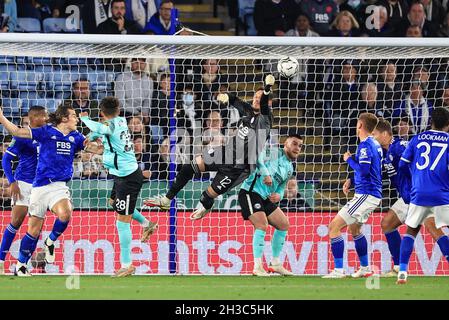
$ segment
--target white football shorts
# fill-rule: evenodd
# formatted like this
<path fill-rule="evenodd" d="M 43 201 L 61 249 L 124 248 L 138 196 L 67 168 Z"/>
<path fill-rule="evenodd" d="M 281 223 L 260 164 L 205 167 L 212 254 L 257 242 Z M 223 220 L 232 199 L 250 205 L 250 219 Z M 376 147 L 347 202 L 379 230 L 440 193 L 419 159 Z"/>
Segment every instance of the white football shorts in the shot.
<path fill-rule="evenodd" d="M 421 225 L 422 225 L 425 220 L 430 217 L 435 216 L 435 224 L 438 229 L 444 226 L 449 226 L 449 205 L 433 206 L 421 206 L 410 204 L 405 224 L 412 228 L 416 228 Z"/>
<path fill-rule="evenodd" d="M 364 224 L 368 219 L 371 213 L 378 207 L 381 202 L 381 199 L 375 197 L 367 194 L 355 194 L 354 198 L 349 201 L 338 213 L 339 216 L 341 216 L 347 225 L 351 225 L 355 223 L 360 224 Z"/>
<path fill-rule="evenodd" d="M 32 188 L 32 184 L 23 181 L 17 180 L 18 185 L 20 190 L 21 198 L 16 201 L 12 200 L 12 205 L 15 206 L 24 206 L 29 207 L 30 203 L 30 199 Z"/>
<path fill-rule="evenodd" d="M 47 211 L 49 209 L 51 210 L 55 204 L 61 200 L 66 199 L 71 200 L 70 192 L 68 187 L 65 182 L 54 182 L 48 185 L 40 187 L 36 187 L 32 189 L 30 203 L 29 212 L 31 216 L 35 216 L 40 218 L 44 218 Z"/>

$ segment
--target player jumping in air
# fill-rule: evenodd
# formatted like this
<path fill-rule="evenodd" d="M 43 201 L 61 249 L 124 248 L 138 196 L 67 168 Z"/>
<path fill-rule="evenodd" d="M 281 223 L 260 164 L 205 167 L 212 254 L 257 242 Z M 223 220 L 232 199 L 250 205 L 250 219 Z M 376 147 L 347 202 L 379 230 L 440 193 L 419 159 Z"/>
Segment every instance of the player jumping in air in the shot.
<path fill-rule="evenodd" d="M 266 160 L 263 152 L 259 158 L 257 169 L 245 180 L 241 187 L 238 198 L 242 211 L 242 215 L 245 220 L 250 220 L 255 229 L 253 237 L 253 252 L 254 262 L 253 275 L 258 276 L 269 276 L 262 264 L 262 258 L 268 224 L 272 225 L 275 229 L 272 240 L 272 258 L 268 270 L 274 273 L 278 273 L 285 276 L 293 275 L 293 273 L 283 267 L 280 261 L 279 257 L 283 247 L 289 226 L 289 220 L 277 204 L 282 200 L 287 183 L 293 172 L 293 166 L 292 161 L 296 160 L 300 154 L 303 143 L 302 137 L 297 134 L 290 134 L 285 142 L 283 149 L 277 148 L 268 150 L 271 152 L 270 159 Z"/>
<path fill-rule="evenodd" d="M 137 200 L 143 184 L 143 176 L 137 162 L 131 137 L 128 128 L 126 119 L 119 116 L 120 110 L 119 100 L 114 97 L 106 97 L 101 101 L 100 106 L 101 115 L 105 121 L 102 123 L 96 122 L 89 119 L 87 112 L 80 113 L 80 119 L 93 133 L 90 139 L 97 139 L 98 134 L 102 135 L 102 139 L 104 148 L 103 161 L 104 165 L 114 177 L 114 185 L 111 194 L 111 199 L 112 205 L 117 214 L 117 219 L 116 226 L 118 231 L 120 246 L 120 256 L 121 268 L 113 274 L 116 277 L 125 277 L 133 274 L 136 268 L 132 265 L 131 254 L 131 246 L 132 236 L 130 224 L 132 219 L 137 220 L 144 228 L 141 240 L 143 242 L 147 241 L 150 235 L 157 229 L 158 225 L 149 221 L 135 208 Z"/>
<path fill-rule="evenodd" d="M 449 154 L 448 150 L 449 140 L 449 111 L 445 108 L 435 108 L 431 116 L 431 130 L 420 133 L 412 138 L 402 156 L 399 165 L 399 173 L 411 174 L 412 184 L 410 202 L 406 220 L 407 230 L 402 240 L 400 248 L 399 270 L 397 284 L 403 284 L 407 283 L 407 272 L 409 260 L 413 250 L 415 238 L 424 222 L 430 215 L 434 215 L 436 229 L 449 225 Z M 449 239 L 446 235 L 437 240 L 444 257 L 449 261 Z"/>
<path fill-rule="evenodd" d="M 28 212 L 33 180 L 35 176 L 38 158 L 39 143 L 34 140 L 26 139 L 15 137 L 6 151 L 2 160 L 2 165 L 7 179 L 10 185 L 13 204 L 13 208 L 11 214 L 11 221 L 4 231 L 0 248 L 0 274 L 5 274 L 4 261 L 18 230 L 21 226 Z M 30 128 L 39 128 L 46 124 L 48 117 L 46 109 L 40 106 L 34 106 L 29 109 Z M 17 157 L 20 161 L 13 175 L 12 163 Z M 36 245 L 37 241 L 33 244 Z"/>
<path fill-rule="evenodd" d="M 245 179 L 250 173 L 256 164 L 257 158 L 262 151 L 269 134 L 272 124 L 272 115 L 269 103 L 269 96 L 276 79 L 271 75 L 265 77 L 265 88 L 257 91 L 254 97 L 252 107 L 247 106 L 243 117 L 239 120 L 237 134 L 229 140 L 226 145 L 212 149 L 198 156 L 189 164 L 184 164 L 166 195 L 146 200 L 144 205 L 169 210 L 171 202 L 178 193 L 193 178 L 194 174 L 209 171 L 217 171 L 216 175 L 210 186 L 202 193 L 198 207 L 192 214 L 190 218 L 194 220 L 203 218 L 213 207 L 215 198 L 225 193 Z M 218 100 L 224 104 L 229 104 L 229 95 L 220 93 Z M 239 104 L 243 109 L 245 105 Z"/>
<path fill-rule="evenodd" d="M 365 237 L 361 232 L 361 227 L 368 219 L 370 214 L 379 206 L 382 196 L 382 149 L 380 145 L 371 135 L 377 124 L 378 120 L 374 114 L 366 113 L 362 113 L 359 118 L 356 127 L 357 137 L 361 140 L 354 159 L 348 151 L 342 157 L 354 171 L 355 196 L 339 211 L 337 216 L 331 222 L 329 228 L 329 234 L 332 252 L 334 259 L 334 270 L 322 278 L 341 278 L 346 277 L 343 267 L 344 241 L 340 231 L 347 226 L 353 237 L 355 244 L 355 248 L 360 261 L 361 267 L 352 277 L 367 277 L 373 274 L 369 266 L 367 247 L 367 241 Z M 347 195 L 352 183 L 351 179 L 348 179 L 343 186 L 343 192 Z"/>
<path fill-rule="evenodd" d="M 382 275 L 385 277 L 397 277 L 399 270 L 399 257 L 401 241 L 401 236 L 397 228 L 405 222 L 410 200 L 411 178 L 409 174 L 398 174 L 398 168 L 400 159 L 407 145 L 407 141 L 400 138 L 394 138 L 391 125 L 386 119 L 380 119 L 373 133 L 374 137 L 381 145 L 385 153 L 383 161 L 384 168 L 390 179 L 391 186 L 395 188 L 400 196 L 383 218 L 381 222 L 382 230 L 385 234 L 394 265 L 392 270 Z M 434 215 L 430 215 L 424 222 L 427 229 L 443 251 L 447 242 L 447 237 L 442 230 L 435 227 L 435 222 Z"/>
<path fill-rule="evenodd" d="M 51 210 L 57 217 L 50 235 L 44 242 L 45 259 L 48 264 L 55 261 L 54 243 L 67 228 L 73 212 L 69 189 L 66 184 L 71 178 L 73 174 L 73 161 L 76 154 L 83 149 L 89 152 L 102 153 L 101 149 L 93 142 L 84 147 L 85 137 L 76 130 L 78 119 L 73 108 L 68 106 L 59 106 L 56 111 L 48 116 L 51 124 L 38 128 L 20 128 L 5 118 L 2 112 L 0 112 L 0 122 L 10 134 L 16 137 L 31 139 L 40 144 L 40 149 L 35 177 L 30 197 L 28 229 L 20 244 L 18 262 L 14 273 L 19 276 L 30 276 L 27 266 L 27 262 L 34 252 L 36 245 L 44 220 L 47 209 Z"/>

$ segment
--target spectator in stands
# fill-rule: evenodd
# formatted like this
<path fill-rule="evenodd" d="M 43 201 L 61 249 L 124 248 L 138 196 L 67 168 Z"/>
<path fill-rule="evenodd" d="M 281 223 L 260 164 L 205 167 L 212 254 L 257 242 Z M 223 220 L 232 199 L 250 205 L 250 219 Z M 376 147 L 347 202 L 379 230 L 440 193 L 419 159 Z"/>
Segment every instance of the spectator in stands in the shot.
<path fill-rule="evenodd" d="M 140 168 L 145 179 L 150 179 L 150 178 L 152 174 L 150 170 L 151 166 L 151 154 L 147 152 L 146 153 L 145 145 L 143 140 L 143 136 L 139 135 L 134 135 L 133 138 L 134 150 L 137 161 Z"/>
<path fill-rule="evenodd" d="M 355 126 L 351 127 L 350 123 L 357 119 L 358 115 L 358 111 L 357 107 L 360 90 L 358 80 L 358 62 L 353 60 L 343 60 L 340 74 L 337 73 L 331 83 L 327 83 L 325 90 L 324 97 L 325 119 L 325 123 L 332 128 L 337 137 L 347 136 L 351 137 L 356 135 L 349 132 L 348 130 L 355 130 Z M 325 132 L 325 136 L 329 137 L 332 132 Z M 351 145 L 355 145 L 356 141 L 351 141 Z"/>
<path fill-rule="evenodd" d="M 331 25 L 332 29 L 330 31 L 328 35 L 336 37 L 356 37 L 360 36 L 359 24 L 352 14 L 348 11 L 342 11 L 337 15 L 335 19 Z"/>
<path fill-rule="evenodd" d="M 225 137 L 222 132 L 223 128 L 223 121 L 220 112 L 216 111 L 211 111 L 206 120 L 206 124 L 204 132 L 203 130 L 202 143 L 207 150 L 215 147 L 220 146 L 225 144 Z"/>
<path fill-rule="evenodd" d="M 298 184 L 296 177 L 293 177 L 288 180 L 286 188 L 284 192 L 284 196 L 279 205 L 279 207 L 285 211 L 292 211 L 294 212 L 300 210 L 310 210 L 312 209 L 301 194 L 299 193 L 298 188 Z"/>
<path fill-rule="evenodd" d="M 445 16 L 445 12 L 441 3 L 440 0 L 419 0 L 419 2 L 423 5 L 427 22 L 429 22 L 431 26 L 431 29 L 436 31 L 436 30 L 440 29 L 443 23 Z"/>
<path fill-rule="evenodd" d="M 148 124 L 154 88 L 153 81 L 148 71 L 148 65 L 145 58 L 133 58 L 128 60 L 127 67 L 124 73 L 118 75 L 115 82 L 115 92 L 116 96 L 120 101 L 124 112 L 126 116 L 139 115 L 143 116 L 144 123 Z"/>
<path fill-rule="evenodd" d="M 146 1 L 138 0 L 126 0 L 126 12 L 125 19 L 136 21 L 142 30 L 143 30 L 154 14 L 157 13 L 156 0 L 144 0 Z"/>
<path fill-rule="evenodd" d="M 83 23 L 83 32 L 87 34 L 93 34 L 97 33 L 97 29 L 99 25 L 107 20 L 112 16 L 111 10 L 111 6 L 112 0 L 92 0 L 88 1 L 85 1 L 82 8 L 81 15 Z"/>
<path fill-rule="evenodd" d="M 338 8 L 336 2 L 332 0 L 302 0 L 300 6 L 301 4 L 301 11 L 308 15 L 314 30 L 322 36 L 328 35 L 331 25 L 338 13 Z"/>
<path fill-rule="evenodd" d="M 178 128 L 184 128 L 188 129 L 191 134 L 196 128 L 196 119 L 201 118 L 202 114 L 201 110 L 196 103 L 196 96 L 193 90 L 193 84 L 186 84 L 185 89 L 178 100 L 178 104 L 176 113 L 177 123 Z"/>
<path fill-rule="evenodd" d="M 401 98 L 402 92 L 402 88 L 401 84 L 396 81 L 397 73 L 397 69 L 395 63 L 388 63 L 382 67 L 381 71 L 381 75 L 379 80 L 377 84 L 377 88 L 379 96 L 378 99 L 384 106 L 384 116 L 382 117 L 389 119 L 393 112 L 394 106 L 401 102 Z"/>
<path fill-rule="evenodd" d="M 43 20 L 50 17 L 57 17 L 57 11 L 55 11 L 58 0 L 17 0 L 17 16 L 20 17 L 34 18 L 36 19 Z"/>
<path fill-rule="evenodd" d="M 158 85 L 156 91 L 153 95 L 153 98 L 151 103 L 150 120 L 150 124 L 151 132 L 153 139 L 158 139 L 158 141 L 162 141 L 162 136 L 168 136 L 169 115 L 169 111 L 170 105 L 169 106 L 170 90 L 170 75 L 163 73 L 159 77 Z M 164 134 L 159 134 L 162 132 Z"/>
<path fill-rule="evenodd" d="M 290 29 L 294 27 L 294 22 L 301 10 L 294 0 L 256 0 L 254 10 L 254 21 L 258 36 L 283 36 Z"/>
<path fill-rule="evenodd" d="M 201 62 L 202 67 L 201 74 L 194 75 L 194 87 L 193 89 L 196 95 L 198 100 L 203 104 L 203 111 L 211 108 L 214 97 L 218 92 L 220 88 L 220 84 L 228 82 L 227 75 L 219 73 L 219 65 L 217 59 L 206 59 Z"/>
<path fill-rule="evenodd" d="M 78 157 L 74 161 L 74 174 L 73 174 L 75 178 L 86 179 L 96 179 L 100 178 L 104 179 L 107 178 L 108 173 L 107 172 L 103 165 L 103 160 L 101 155 L 94 154 L 87 152 L 82 151 Z"/>
<path fill-rule="evenodd" d="M 417 27 L 421 27 L 422 37 L 431 37 L 436 36 L 436 30 L 432 24 L 427 20 L 426 21 L 426 16 L 424 8 L 422 4 L 418 2 L 414 2 L 411 6 L 405 22 L 402 28 L 404 31 L 401 36 L 407 35 L 408 31 L 407 29 L 411 26 Z"/>
<path fill-rule="evenodd" d="M 0 24 L 1 28 L 0 32 L 15 32 L 15 31 L 17 24 L 17 7 L 16 0 L 4 0 L 0 2 L 0 10 L 1 22 Z"/>
<path fill-rule="evenodd" d="M 446 15 L 442 26 L 438 32 L 438 37 L 449 37 L 449 11 Z"/>
<path fill-rule="evenodd" d="M 155 13 L 151 18 L 149 22 L 144 26 L 143 32 L 148 34 L 163 35 L 170 35 L 177 31 L 182 27 L 178 22 L 172 29 L 172 11 L 174 8 L 174 4 L 172 0 L 162 0 L 159 8 L 159 12 Z"/>
<path fill-rule="evenodd" d="M 373 24 L 372 28 L 367 28 L 366 35 L 370 37 L 390 37 L 395 36 L 396 32 L 390 25 L 388 21 L 388 13 L 386 8 L 382 6 L 376 6 L 373 13 L 374 15 L 374 21 L 369 21 Z"/>
<path fill-rule="evenodd" d="M 411 134 L 411 125 L 410 120 L 408 117 L 404 117 L 400 119 L 399 119 L 396 126 L 395 127 L 395 132 L 397 136 L 407 141 L 408 141 Z"/>
<path fill-rule="evenodd" d="M 311 37 L 319 37 L 319 34 L 311 29 L 310 25 L 310 21 L 307 15 L 302 13 L 300 13 L 297 18 L 295 22 L 295 28 L 291 29 L 286 32 L 285 36 L 292 36 Z"/>
<path fill-rule="evenodd" d="M 77 114 L 84 112 L 88 112 L 91 119 L 95 121 L 100 121 L 100 112 L 98 104 L 96 100 L 91 99 L 90 94 L 90 84 L 88 78 L 81 78 L 76 81 L 72 83 L 72 89 L 70 98 L 64 101 L 63 104 L 73 107 Z M 91 131 L 83 124 L 85 123 L 80 123 L 81 131 L 85 136 Z"/>
<path fill-rule="evenodd" d="M 135 21 L 129 20 L 125 18 L 126 11 L 125 0 L 112 0 L 111 5 L 111 17 L 105 21 L 98 25 L 97 33 L 102 34 L 141 34 L 141 29 Z"/>
<path fill-rule="evenodd" d="M 129 131 L 132 137 L 133 136 L 140 136 L 144 139 L 143 140 L 144 149 L 148 151 L 151 150 L 151 143 L 159 144 L 159 142 L 156 138 L 153 142 L 151 139 L 151 137 L 146 131 L 146 129 L 143 123 L 142 116 L 138 115 L 134 116 L 132 116 L 127 118 L 127 122 Z"/>
<path fill-rule="evenodd" d="M 405 37 L 413 37 L 422 38 L 423 36 L 422 30 L 421 27 L 417 26 L 409 26 L 406 31 Z"/>
<path fill-rule="evenodd" d="M 424 98 L 423 89 L 420 82 L 417 80 L 413 80 L 410 88 L 410 92 L 395 110 L 394 109 L 393 117 L 397 118 L 408 117 L 410 120 L 413 133 L 419 133 L 425 131 L 430 125 L 430 118 L 433 108 L 432 103 Z"/>
<path fill-rule="evenodd" d="M 376 114 L 376 116 L 381 117 L 386 117 L 387 110 L 384 111 L 384 106 L 378 99 L 378 94 L 377 87 L 375 83 L 370 82 L 363 85 L 360 94 L 360 101 L 358 105 L 358 112 L 368 112 Z M 388 116 L 392 115 L 388 112 Z"/>
<path fill-rule="evenodd" d="M 359 25 L 359 26 L 364 27 L 367 16 L 366 10 L 367 6 L 365 0 L 345 0 L 344 2 L 340 4 L 339 9 L 340 12 L 347 11 L 351 13 L 356 19 Z"/>
<path fill-rule="evenodd" d="M 406 0 L 379 0 L 377 4 L 386 8 L 388 13 L 388 20 L 390 25 L 397 30 L 398 26 L 403 25 L 406 19 L 409 9 L 408 4 Z M 401 29 L 395 33 L 396 36 L 400 36 Z"/>

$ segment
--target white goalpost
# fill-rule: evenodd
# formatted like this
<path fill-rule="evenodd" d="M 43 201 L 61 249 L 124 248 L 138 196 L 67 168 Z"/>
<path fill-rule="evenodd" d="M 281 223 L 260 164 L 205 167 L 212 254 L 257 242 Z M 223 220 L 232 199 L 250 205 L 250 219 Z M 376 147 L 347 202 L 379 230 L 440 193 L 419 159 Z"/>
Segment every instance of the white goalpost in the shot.
<path fill-rule="evenodd" d="M 372 112 L 392 122 L 396 134 L 408 138 L 421 130 L 427 121 L 407 112 L 408 103 L 416 101 L 423 109 L 449 105 L 449 42 L 444 39 L 376 38 L 234 37 L 188 36 L 133 36 L 54 34 L 0 34 L 0 92 L 4 114 L 17 124 L 23 124 L 30 106 L 42 105 L 52 112 L 62 103 L 98 116 L 98 101 L 107 96 L 116 96 L 120 100 L 128 122 L 139 164 L 146 178 L 137 206 L 150 220 L 158 222 L 159 228 L 146 244 L 139 241 L 140 225 L 133 223 L 133 262 L 139 274 L 250 274 L 252 269 L 252 244 L 253 226 L 241 217 L 237 196 L 239 187 L 218 198 L 213 211 L 200 221 L 190 221 L 189 216 L 214 174 L 208 173 L 195 177 L 177 197 L 177 206 L 168 211 L 150 210 L 142 206 L 142 199 L 165 193 L 176 174 L 177 165 L 190 161 L 194 155 L 225 142 L 233 134 L 241 115 L 231 104 L 226 109 L 217 102 L 217 94 L 225 92 L 251 104 L 255 90 L 262 86 L 265 75 L 272 74 L 276 77 L 272 106 L 274 121 L 269 144 L 278 147 L 290 131 L 299 131 L 304 137 L 305 148 L 295 167 L 295 181 L 290 182 L 281 207 L 289 217 L 290 227 L 281 258 L 296 275 L 325 274 L 333 267 L 327 226 L 336 213 L 352 197 L 343 195 L 342 185 L 351 172 L 342 159 L 342 153 L 356 147 L 354 120 L 360 112 Z M 112 182 L 99 157 L 82 154 L 75 161 L 73 179 L 69 182 L 75 211 L 67 231 L 56 241 L 56 263 L 42 268 L 34 263 L 33 272 L 55 274 L 76 270 L 86 274 L 111 274 L 119 264 L 119 252 L 114 213 L 108 202 Z M 382 205 L 363 228 L 369 244 L 370 263 L 383 272 L 391 268 L 391 258 L 380 224 L 382 216 L 398 197 L 385 174 Z M 424 229 L 417 239 L 410 265 L 410 274 L 449 275 L 449 267 L 429 234 Z M 0 227 L 3 231 L 10 222 L 11 205 L 8 182 L 3 174 L 0 187 Z M 277 70 L 277 60 L 289 56 L 299 60 L 299 72 L 290 79 L 281 78 Z M 26 231 L 26 220 L 17 235 L 6 260 L 6 270 L 13 270 L 21 240 Z M 345 254 L 345 269 L 352 271 L 359 267 L 353 241 L 349 236 Z M 38 253 L 55 220 L 49 211 L 38 246 Z M 1 136 L 2 156 L 12 139 L 4 129 Z M 266 239 L 264 258 L 270 261 L 272 229 Z"/>

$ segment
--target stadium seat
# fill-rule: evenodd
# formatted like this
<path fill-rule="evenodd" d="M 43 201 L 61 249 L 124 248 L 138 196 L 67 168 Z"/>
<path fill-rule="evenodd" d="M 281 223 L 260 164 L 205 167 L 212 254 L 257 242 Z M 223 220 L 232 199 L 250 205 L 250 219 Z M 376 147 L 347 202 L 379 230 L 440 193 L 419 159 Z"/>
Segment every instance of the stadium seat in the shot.
<path fill-rule="evenodd" d="M 113 95 L 112 91 L 92 91 L 91 94 L 92 99 L 100 101 L 104 98 L 108 96 L 113 96 Z"/>
<path fill-rule="evenodd" d="M 34 91 L 41 90 L 41 87 L 44 76 L 43 73 L 35 72 L 29 70 L 27 71 L 20 71 L 12 72 L 10 77 L 11 81 L 11 89 L 21 91 Z"/>
<path fill-rule="evenodd" d="M 27 69 L 32 71 L 41 73 L 45 74 L 50 73 L 54 71 L 54 68 L 50 65 L 27 65 Z"/>
<path fill-rule="evenodd" d="M 7 116 L 9 117 L 19 115 L 21 112 L 22 104 L 22 100 L 17 98 L 2 98 L 1 101 L 2 101 L 3 113 Z"/>
<path fill-rule="evenodd" d="M 22 111 L 27 112 L 31 106 L 43 106 L 47 108 L 48 112 L 54 112 L 58 106 L 62 103 L 62 99 L 45 99 L 41 98 L 39 99 L 35 99 L 29 100 L 29 102 L 22 109 Z"/>
<path fill-rule="evenodd" d="M 26 103 L 26 101 L 34 100 L 43 98 L 43 93 L 42 93 L 35 91 L 20 91 L 18 94 L 18 98 L 23 100 L 24 103 Z"/>
<path fill-rule="evenodd" d="M 115 73 L 111 72 L 97 72 L 93 71 L 88 74 L 88 80 L 90 81 L 91 85 L 91 89 L 94 91 L 109 91 L 113 90 L 113 84 L 115 80 Z"/>
<path fill-rule="evenodd" d="M 25 59 L 24 63 L 28 64 L 41 65 L 52 65 L 52 58 L 46 57 L 24 57 Z"/>
<path fill-rule="evenodd" d="M 0 56 L 0 64 L 14 64 L 15 62 L 15 57 L 11 56 Z"/>
<path fill-rule="evenodd" d="M 47 91 L 59 92 L 66 91 L 71 91 L 72 83 L 77 80 L 80 76 L 80 74 L 75 73 L 65 70 L 61 70 L 51 73 L 47 73 L 45 77 L 45 86 L 44 86 Z"/>
<path fill-rule="evenodd" d="M 66 24 L 66 18 L 48 18 L 43 20 L 43 32 L 46 33 L 80 33 L 80 30 L 72 27 L 68 27 Z"/>
<path fill-rule="evenodd" d="M 42 29 L 41 28 L 41 24 L 40 20 L 33 18 L 18 18 L 17 21 L 17 25 L 15 31 L 15 32 L 30 33 L 40 33 Z"/>
<path fill-rule="evenodd" d="M 16 71 L 16 66 L 13 64 L 0 64 L 0 72 L 12 72 Z"/>

